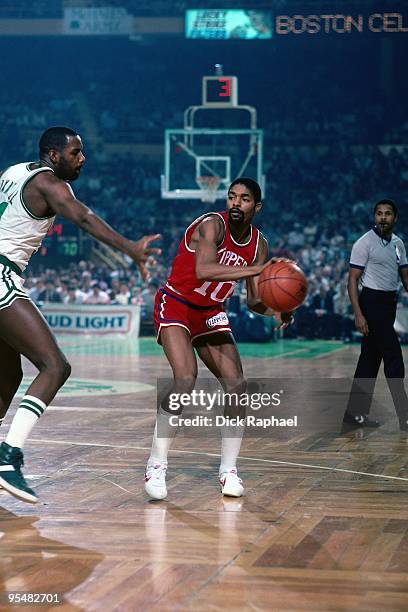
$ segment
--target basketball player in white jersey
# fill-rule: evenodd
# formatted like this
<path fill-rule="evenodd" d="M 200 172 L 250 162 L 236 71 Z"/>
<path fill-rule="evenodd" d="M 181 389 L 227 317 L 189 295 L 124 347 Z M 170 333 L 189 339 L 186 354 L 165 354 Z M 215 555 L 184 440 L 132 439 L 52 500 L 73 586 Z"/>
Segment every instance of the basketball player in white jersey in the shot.
<path fill-rule="evenodd" d="M 77 179 L 85 160 L 81 138 L 74 130 L 64 127 L 52 127 L 44 132 L 39 143 L 41 161 L 17 164 L 6 169 L 0 176 L 0 422 L 2 421 L 22 379 L 21 355 L 25 356 L 39 371 L 20 403 L 5 440 L 0 446 L 0 485 L 11 494 L 24 501 L 34 503 L 38 501 L 36 494 L 27 484 L 21 470 L 23 463 L 23 446 L 33 427 L 70 374 L 71 368 L 44 319 L 23 288 L 21 277 L 31 257 L 38 249 L 52 224 L 56 214 L 60 214 L 100 241 L 125 253 L 138 263 L 143 279 L 147 277 L 145 262 L 150 255 L 161 253 L 159 249 L 149 247 L 150 243 L 161 236 L 157 235 L 146 236 L 135 242 L 127 239 L 115 231 L 85 205 L 76 198 L 69 183 Z"/>

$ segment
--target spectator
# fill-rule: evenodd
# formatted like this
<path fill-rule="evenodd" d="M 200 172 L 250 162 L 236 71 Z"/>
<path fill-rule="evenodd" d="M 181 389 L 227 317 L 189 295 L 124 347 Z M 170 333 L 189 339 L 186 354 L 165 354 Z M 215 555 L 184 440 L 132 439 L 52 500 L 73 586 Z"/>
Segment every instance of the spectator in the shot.
<path fill-rule="evenodd" d="M 35 283 L 33 287 L 29 290 L 29 295 L 30 297 L 35 303 L 39 301 L 39 295 L 45 291 L 46 287 L 46 286 L 42 279 L 38 279 Z"/>
<path fill-rule="evenodd" d="M 121 284 L 120 287 L 119 291 L 116 295 L 115 299 L 115 303 L 122 305 L 127 305 L 131 302 L 130 301 L 131 294 L 127 285 L 125 284 Z"/>
<path fill-rule="evenodd" d="M 85 297 L 83 303 L 85 304 L 100 305 L 104 305 L 112 303 L 109 296 L 105 291 L 102 291 L 96 281 L 89 293 Z"/>
<path fill-rule="evenodd" d="M 86 294 L 84 293 L 80 290 L 75 287 L 75 285 L 69 285 L 67 295 L 65 296 L 63 300 L 65 304 L 83 304 L 86 297 Z"/>
<path fill-rule="evenodd" d="M 57 291 L 53 282 L 49 280 L 46 282 L 45 287 L 38 295 L 36 301 L 38 302 L 57 303 L 61 303 L 62 301 L 60 293 Z"/>

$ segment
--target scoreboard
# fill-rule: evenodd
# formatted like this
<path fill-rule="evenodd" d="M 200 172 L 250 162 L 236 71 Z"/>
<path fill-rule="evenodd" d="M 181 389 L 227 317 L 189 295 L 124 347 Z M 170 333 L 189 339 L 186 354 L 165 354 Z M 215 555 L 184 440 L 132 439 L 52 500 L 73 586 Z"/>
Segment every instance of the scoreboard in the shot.
<path fill-rule="evenodd" d="M 223 40 L 235 40 L 239 39 L 243 40 L 266 39 L 272 38 L 272 12 L 267 10 L 223 9 L 191 9 L 186 11 L 185 26 L 186 37 L 192 39 Z"/>
<path fill-rule="evenodd" d="M 89 254 L 91 246 L 91 240 L 86 236 L 82 236 L 79 228 L 71 224 L 61 221 L 54 224 L 49 230 L 38 252 L 38 256 L 54 263 L 63 264 L 72 261 L 77 261 L 82 258 L 86 258 Z"/>

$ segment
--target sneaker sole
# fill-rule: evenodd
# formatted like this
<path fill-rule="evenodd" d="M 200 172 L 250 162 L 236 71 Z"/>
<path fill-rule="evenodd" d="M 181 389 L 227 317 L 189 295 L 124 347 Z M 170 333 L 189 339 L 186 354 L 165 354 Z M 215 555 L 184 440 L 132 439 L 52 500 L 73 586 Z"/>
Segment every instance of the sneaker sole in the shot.
<path fill-rule="evenodd" d="M 38 502 L 38 498 L 15 487 L 0 477 L 0 487 L 15 497 L 19 499 L 28 503 L 36 504 Z"/>
<path fill-rule="evenodd" d="M 229 490 L 224 487 L 222 490 L 222 494 L 223 496 L 232 497 L 238 498 L 244 495 L 244 490 L 242 490 L 242 492 L 237 493 L 237 492 L 233 490 Z"/>
<path fill-rule="evenodd" d="M 167 490 L 164 496 L 160 496 L 154 495 L 149 491 L 147 489 L 145 485 L 145 491 L 149 498 L 153 500 L 157 500 L 159 501 L 167 498 Z"/>

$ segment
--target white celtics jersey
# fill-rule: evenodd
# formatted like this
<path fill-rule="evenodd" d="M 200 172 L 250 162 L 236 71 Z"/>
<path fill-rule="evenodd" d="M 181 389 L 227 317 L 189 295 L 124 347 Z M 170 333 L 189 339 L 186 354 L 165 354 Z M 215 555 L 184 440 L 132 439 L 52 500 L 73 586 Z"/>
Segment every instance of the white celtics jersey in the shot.
<path fill-rule="evenodd" d="M 32 163 L 28 162 L 15 165 L 7 168 L 0 178 L 0 256 L 5 257 L 19 267 L 21 271 L 25 269 L 32 254 L 38 250 L 44 237 L 53 223 L 55 215 L 44 217 L 37 217 L 30 211 L 23 198 L 23 191 L 28 182 L 39 173 L 52 170 L 46 167 L 29 170 Z"/>

